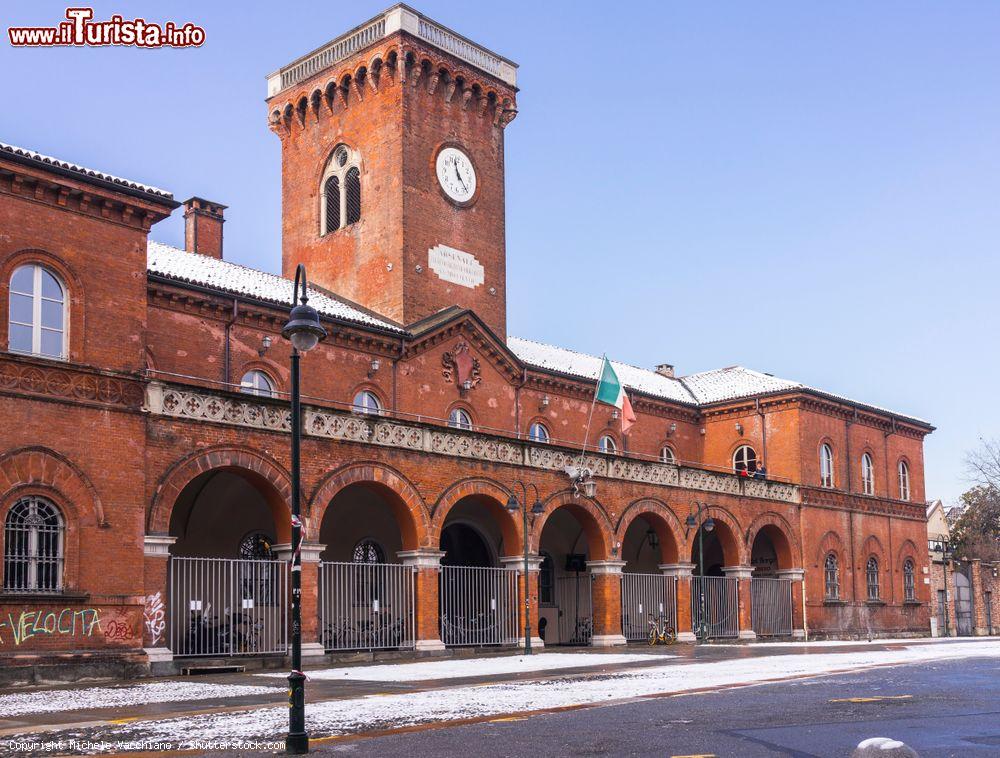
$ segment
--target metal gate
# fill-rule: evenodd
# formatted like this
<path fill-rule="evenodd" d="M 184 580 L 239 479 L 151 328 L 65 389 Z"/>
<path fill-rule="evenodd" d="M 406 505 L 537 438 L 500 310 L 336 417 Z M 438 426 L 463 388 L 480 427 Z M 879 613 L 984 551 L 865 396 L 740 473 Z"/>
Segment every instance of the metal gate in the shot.
<path fill-rule="evenodd" d="M 792 632 L 792 582 L 787 579 L 759 577 L 750 580 L 752 623 L 753 631 L 759 636 L 790 636 Z"/>
<path fill-rule="evenodd" d="M 986 630 L 987 635 L 993 635 L 992 598 L 992 591 L 985 591 L 983 596 L 984 608 L 985 612 Z"/>
<path fill-rule="evenodd" d="M 442 566 L 440 576 L 440 625 L 442 642 L 446 645 L 462 646 L 515 645 L 518 640 L 518 586 L 516 569 L 455 566 Z"/>
<path fill-rule="evenodd" d="M 413 648 L 415 643 L 414 620 L 415 567 L 411 566 L 383 563 L 322 562 L 319 571 L 319 610 L 321 637 L 325 650 L 367 650 L 393 648 Z"/>
<path fill-rule="evenodd" d="M 170 646 L 175 656 L 231 656 L 240 655 L 287 654 L 288 562 L 280 560 L 171 557 L 169 570 Z"/>
<path fill-rule="evenodd" d="M 738 579 L 734 577 L 691 576 L 691 606 L 693 631 L 702 639 L 738 637 Z"/>
<path fill-rule="evenodd" d="M 973 636 L 973 601 L 971 588 L 969 580 L 963 573 L 955 572 L 956 598 L 955 605 L 957 636 Z"/>
<path fill-rule="evenodd" d="M 559 609 L 558 625 L 559 629 L 559 644 L 574 645 L 590 645 L 593 636 L 592 579 L 590 572 L 579 572 L 572 575 L 557 577 L 555 585 L 555 599 Z"/>
<path fill-rule="evenodd" d="M 677 578 L 660 574 L 622 573 L 622 627 L 625 638 L 630 641 L 647 640 L 649 635 L 649 619 L 665 617 L 666 625 L 676 632 L 677 627 L 676 612 L 676 592 Z"/>

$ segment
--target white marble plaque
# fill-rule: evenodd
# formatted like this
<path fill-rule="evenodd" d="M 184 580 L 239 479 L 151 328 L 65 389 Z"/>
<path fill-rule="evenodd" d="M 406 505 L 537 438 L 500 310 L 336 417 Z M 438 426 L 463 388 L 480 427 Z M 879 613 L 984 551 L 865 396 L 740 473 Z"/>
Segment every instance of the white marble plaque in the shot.
<path fill-rule="evenodd" d="M 484 268 L 472 254 L 443 245 L 438 245 L 429 249 L 428 258 L 429 266 L 442 280 L 470 288 L 474 288 L 484 283 Z"/>

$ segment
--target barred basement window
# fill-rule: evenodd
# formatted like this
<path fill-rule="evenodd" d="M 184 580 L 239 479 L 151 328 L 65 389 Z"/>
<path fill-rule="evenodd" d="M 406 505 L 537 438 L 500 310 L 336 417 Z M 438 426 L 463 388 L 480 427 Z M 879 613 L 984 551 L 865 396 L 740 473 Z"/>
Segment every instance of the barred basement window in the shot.
<path fill-rule="evenodd" d="M 359 221 L 361 217 L 361 208 L 360 157 L 358 153 L 342 143 L 336 147 L 328 162 L 321 181 L 320 235 L 329 234 Z"/>
<path fill-rule="evenodd" d="M 10 281 L 9 322 L 9 347 L 10 351 L 58 359 L 66 359 L 66 309 L 67 299 L 64 287 L 56 276 L 46 268 L 37 264 L 28 264 L 19 267 L 14 271 Z"/>
<path fill-rule="evenodd" d="M 757 458 L 755 450 L 751 447 L 747 445 L 742 445 L 735 450 L 733 458 L 733 465 L 734 469 L 737 473 L 745 471 L 752 473 L 756 472 L 757 464 Z"/>
<path fill-rule="evenodd" d="M 839 570 L 837 556 L 833 553 L 829 553 L 826 557 L 824 566 L 825 584 L 825 598 L 828 600 L 838 600 L 840 596 L 839 593 Z"/>
<path fill-rule="evenodd" d="M 12 592 L 59 592 L 62 588 L 65 525 L 61 514 L 54 504 L 40 497 L 28 497 L 18 500 L 6 516 L 4 538 L 4 590 Z"/>
<path fill-rule="evenodd" d="M 877 558 L 872 557 L 867 560 L 866 571 L 867 599 L 870 601 L 876 601 L 880 599 L 879 575 L 879 564 Z"/>
<path fill-rule="evenodd" d="M 915 601 L 915 570 L 914 563 L 911 559 L 907 559 L 904 563 L 903 568 L 903 578 L 904 600 L 909 601 Z"/>
<path fill-rule="evenodd" d="M 831 488 L 834 486 L 834 463 L 832 447 L 828 444 L 824 443 L 820 448 L 820 475 L 822 487 Z"/>
<path fill-rule="evenodd" d="M 861 463 L 862 483 L 863 495 L 874 495 L 874 471 L 873 460 L 870 454 L 866 453 L 862 457 Z"/>

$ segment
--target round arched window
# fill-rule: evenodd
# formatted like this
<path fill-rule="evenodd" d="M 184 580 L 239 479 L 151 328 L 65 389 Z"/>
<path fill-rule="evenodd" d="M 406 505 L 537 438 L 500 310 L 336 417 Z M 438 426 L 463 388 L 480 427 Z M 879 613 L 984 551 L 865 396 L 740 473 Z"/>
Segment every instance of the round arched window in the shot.
<path fill-rule="evenodd" d="M 352 559 L 353 563 L 372 564 L 376 564 L 385 563 L 385 554 L 383 549 L 376 541 L 369 539 L 365 539 L 356 544 L 353 552 Z"/>
<path fill-rule="evenodd" d="M 6 592 L 54 592 L 62 589 L 62 575 L 64 552 L 64 535 L 65 525 L 61 514 L 56 506 L 48 500 L 38 497 L 26 497 L 17 501 L 7 514 L 4 533 L 4 572 L 3 587 Z"/>
<path fill-rule="evenodd" d="M 879 575 L 879 564 L 878 559 L 873 556 L 868 559 L 866 566 L 866 575 L 867 597 L 868 601 L 876 601 L 880 599 Z"/>
<path fill-rule="evenodd" d="M 614 438 L 609 435 L 602 435 L 599 439 L 598 445 L 600 452 L 610 454 L 617 454 L 617 444 Z"/>
<path fill-rule="evenodd" d="M 660 455 L 660 461 L 664 463 L 675 464 L 676 462 L 676 457 L 672 447 L 665 445 L 661 448 Z"/>
<path fill-rule="evenodd" d="M 368 390 L 362 390 L 355 395 L 352 409 L 354 412 L 368 415 L 379 415 L 382 409 L 381 404 L 377 396 L 372 392 Z"/>
<path fill-rule="evenodd" d="M 838 560 L 836 554 L 831 552 L 826 556 L 824 564 L 825 586 L 825 598 L 829 600 L 835 600 L 839 599 L 839 573 Z"/>
<path fill-rule="evenodd" d="M 820 446 L 820 472 L 821 486 L 831 488 L 834 486 L 834 463 L 832 447 L 829 444 L 825 443 Z"/>
<path fill-rule="evenodd" d="M 66 358 L 66 308 L 67 300 L 64 288 L 53 272 L 38 264 L 27 264 L 17 268 L 10 279 L 9 322 L 9 347 L 10 351 L 60 359 Z"/>
<path fill-rule="evenodd" d="M 251 532 L 242 539 L 239 548 L 239 557 L 242 559 L 272 559 L 272 541 L 268 536 L 261 532 Z"/>
<path fill-rule="evenodd" d="M 864 495 L 874 495 L 874 468 L 872 456 L 868 453 L 863 453 L 861 461 L 862 489 Z"/>
<path fill-rule="evenodd" d="M 898 466 L 899 490 L 899 499 L 906 501 L 910 500 L 910 478 L 908 465 L 905 460 L 900 460 Z"/>
<path fill-rule="evenodd" d="M 474 429 L 471 416 L 464 408 L 453 408 L 449 415 L 448 425 L 453 428 L 468 430 Z"/>
<path fill-rule="evenodd" d="M 733 457 L 733 466 L 735 471 L 739 473 L 741 472 L 754 473 L 757 469 L 757 455 L 754 449 L 748 445 L 742 445 L 735 450 Z"/>
<path fill-rule="evenodd" d="M 275 394 L 274 386 L 271 380 L 265 372 L 256 369 L 245 372 L 241 380 L 240 387 L 240 391 L 244 393 L 258 396 L 273 397 Z"/>
<path fill-rule="evenodd" d="M 534 442 L 541 443 L 550 443 L 550 435 L 546 426 L 542 423 L 538 422 L 533 422 L 529 428 L 529 439 Z"/>
<path fill-rule="evenodd" d="M 915 565 L 913 559 L 906 559 L 903 566 L 904 601 L 916 601 L 915 590 Z"/>

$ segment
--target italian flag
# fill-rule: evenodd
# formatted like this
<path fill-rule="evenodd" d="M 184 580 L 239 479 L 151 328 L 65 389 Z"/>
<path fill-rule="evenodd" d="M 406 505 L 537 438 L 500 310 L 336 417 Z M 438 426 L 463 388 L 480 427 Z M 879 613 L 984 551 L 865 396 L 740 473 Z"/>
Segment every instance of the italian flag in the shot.
<path fill-rule="evenodd" d="M 636 420 L 631 404 L 622 384 L 619 379 L 610 362 L 606 357 L 603 357 L 600 378 L 597 386 L 595 399 L 599 402 L 616 407 L 620 412 L 622 434 L 626 433 Z"/>

